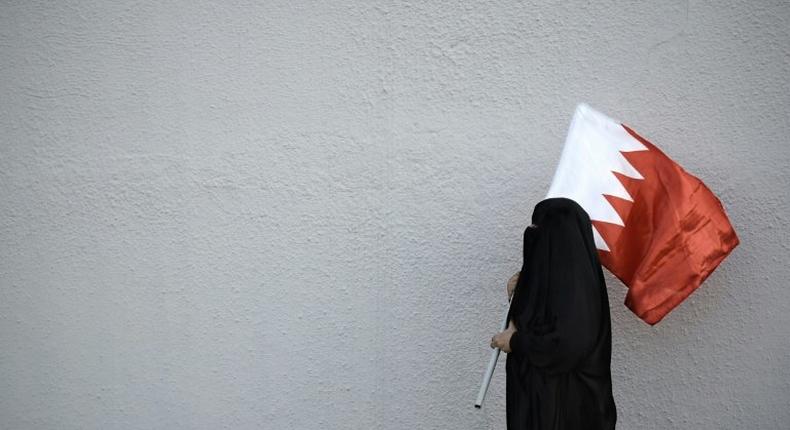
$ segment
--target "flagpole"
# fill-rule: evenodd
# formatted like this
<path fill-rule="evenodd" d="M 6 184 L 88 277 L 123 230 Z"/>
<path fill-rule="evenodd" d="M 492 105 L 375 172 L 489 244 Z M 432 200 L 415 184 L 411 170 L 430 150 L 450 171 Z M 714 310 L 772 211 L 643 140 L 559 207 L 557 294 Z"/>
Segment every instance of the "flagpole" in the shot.
<path fill-rule="evenodd" d="M 487 369 L 475 403 L 475 408 L 481 408 L 484 399 L 491 381 L 500 352 L 500 347 L 495 347 L 491 354 Z M 507 311 L 505 314 L 504 320 L 501 326 L 500 332 L 507 329 L 510 306 L 514 295 L 513 293 L 509 299 Z"/>

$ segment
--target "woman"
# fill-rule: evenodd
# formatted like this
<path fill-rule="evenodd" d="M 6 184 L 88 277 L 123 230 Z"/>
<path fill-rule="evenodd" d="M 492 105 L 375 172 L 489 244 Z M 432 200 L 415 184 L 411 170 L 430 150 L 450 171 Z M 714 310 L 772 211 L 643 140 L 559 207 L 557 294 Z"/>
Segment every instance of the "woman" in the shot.
<path fill-rule="evenodd" d="M 563 429 L 608 430 L 616 428 L 616 407 L 613 399 L 610 367 L 611 351 L 611 332 L 609 304 L 605 281 L 594 242 L 590 218 L 584 209 L 571 198 L 554 197 L 539 201 L 532 213 L 532 225 L 525 230 L 523 267 L 516 280 L 508 318 L 508 329 L 492 337 L 491 345 L 508 353 L 506 365 L 506 405 L 508 429 L 557 430 Z"/>

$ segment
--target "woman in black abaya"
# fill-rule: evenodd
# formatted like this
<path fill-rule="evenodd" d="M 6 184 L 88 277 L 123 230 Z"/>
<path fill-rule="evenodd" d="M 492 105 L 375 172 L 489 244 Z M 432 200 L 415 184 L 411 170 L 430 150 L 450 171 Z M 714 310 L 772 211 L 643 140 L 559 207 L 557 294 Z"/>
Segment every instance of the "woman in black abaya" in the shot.
<path fill-rule="evenodd" d="M 506 362 L 506 409 L 508 430 L 556 430 L 582 429 L 589 430 L 610 430 L 615 428 L 616 410 L 612 390 L 610 366 L 611 350 L 610 312 L 605 281 L 595 245 L 589 216 L 576 201 L 562 197 L 552 197 L 538 202 L 533 211 L 532 224 L 524 233 L 524 261 L 511 302 L 508 329 L 494 336 L 491 347 L 499 347 L 508 354 Z"/>

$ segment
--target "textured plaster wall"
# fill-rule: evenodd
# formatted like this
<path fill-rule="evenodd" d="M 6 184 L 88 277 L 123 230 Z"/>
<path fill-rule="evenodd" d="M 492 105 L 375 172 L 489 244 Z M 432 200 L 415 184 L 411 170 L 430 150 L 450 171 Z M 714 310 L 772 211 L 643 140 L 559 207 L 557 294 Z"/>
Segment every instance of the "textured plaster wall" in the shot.
<path fill-rule="evenodd" d="M 575 103 L 584 101 L 634 127 L 719 194 L 742 243 L 696 293 L 654 328 L 644 324 L 622 305 L 626 288 L 607 273 L 612 313 L 614 390 L 621 429 L 787 429 L 790 425 L 790 299 L 789 216 L 790 5 L 786 2 L 464 2 L 51 2 L 7 1 L 0 8 L 0 429 L 504 429 L 504 353 L 482 411 L 472 407 L 490 350 L 488 344 L 504 311 L 506 279 L 521 266 L 521 235 L 534 206 L 546 193 Z"/>

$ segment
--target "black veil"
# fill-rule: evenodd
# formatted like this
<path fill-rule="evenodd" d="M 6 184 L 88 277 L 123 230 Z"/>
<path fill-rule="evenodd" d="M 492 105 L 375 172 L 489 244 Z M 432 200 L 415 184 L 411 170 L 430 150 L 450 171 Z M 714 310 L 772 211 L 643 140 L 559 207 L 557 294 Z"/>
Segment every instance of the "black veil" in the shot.
<path fill-rule="evenodd" d="M 593 238 L 591 221 L 585 210 L 574 200 L 562 197 L 542 199 L 533 209 L 532 226 L 525 229 L 522 271 L 512 298 L 508 318 L 513 320 L 517 330 L 510 339 L 511 352 L 507 358 L 507 387 L 508 428 L 563 429 L 575 428 L 602 429 L 614 428 L 616 413 L 611 388 L 610 358 L 611 354 L 611 333 L 608 297 L 604 277 Z"/>

